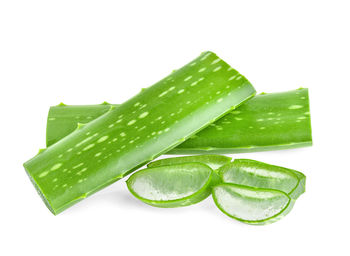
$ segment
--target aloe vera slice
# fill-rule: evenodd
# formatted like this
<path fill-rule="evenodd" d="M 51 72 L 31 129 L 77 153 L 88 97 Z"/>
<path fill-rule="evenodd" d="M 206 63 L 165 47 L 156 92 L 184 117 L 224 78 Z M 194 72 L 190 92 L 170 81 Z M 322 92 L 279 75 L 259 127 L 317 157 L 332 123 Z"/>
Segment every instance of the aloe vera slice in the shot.
<path fill-rule="evenodd" d="M 286 92 L 274 93 L 258 95 L 246 102 L 236 110 L 227 115 L 195 135 L 169 152 L 174 154 L 211 153 L 235 153 L 283 149 L 300 147 L 312 145 L 312 140 L 309 109 L 309 104 L 308 89 L 299 89 Z M 85 123 L 100 116 L 102 112 L 108 110 L 108 105 L 86 105 L 76 106 L 59 104 L 61 105 L 51 107 L 48 115 L 47 128 L 47 144 L 48 146 L 60 140 L 76 129 L 77 123 Z"/>
<path fill-rule="evenodd" d="M 218 155 L 197 155 L 193 156 L 187 156 L 179 157 L 167 158 L 154 161 L 148 164 L 148 167 L 164 166 L 182 163 L 199 162 L 207 165 L 214 170 L 215 170 L 224 165 L 231 162 L 232 158 L 226 156 Z"/>
<path fill-rule="evenodd" d="M 209 196 L 211 192 L 212 177 L 214 172 L 206 165 L 199 163 L 182 163 L 168 166 L 162 166 L 143 169 L 131 175 L 127 181 L 127 185 L 130 192 L 137 198 L 147 204 L 158 207 L 179 207 L 194 204 L 201 201 Z"/>
<path fill-rule="evenodd" d="M 282 191 L 289 195 L 293 199 L 297 199 L 301 194 L 305 192 L 305 175 L 294 170 L 278 166 L 272 165 L 257 161 L 248 159 L 236 159 L 231 163 L 227 164 L 218 169 L 218 172 L 221 178 L 224 183 L 231 183 L 244 185 L 254 187 L 261 188 L 274 189 Z"/>
<path fill-rule="evenodd" d="M 24 164 L 27 173 L 50 210 L 55 214 L 59 213 L 83 199 L 118 180 L 162 154 L 168 151 L 219 118 L 231 111 L 255 94 L 255 90 L 245 77 L 241 75 L 213 53 L 205 52 L 196 59 L 147 89 L 143 90 L 137 95 L 116 108 L 112 106 L 109 111 L 93 121 L 83 126 L 42 152 Z"/>
<path fill-rule="evenodd" d="M 212 193 L 213 198 L 215 203 L 220 210 L 228 216 L 245 223 L 259 225 L 272 223 L 280 219 L 284 216 L 289 213 L 293 206 L 293 202 L 287 194 L 281 191 L 269 189 L 256 188 L 234 184 L 222 184 L 214 187 Z"/>

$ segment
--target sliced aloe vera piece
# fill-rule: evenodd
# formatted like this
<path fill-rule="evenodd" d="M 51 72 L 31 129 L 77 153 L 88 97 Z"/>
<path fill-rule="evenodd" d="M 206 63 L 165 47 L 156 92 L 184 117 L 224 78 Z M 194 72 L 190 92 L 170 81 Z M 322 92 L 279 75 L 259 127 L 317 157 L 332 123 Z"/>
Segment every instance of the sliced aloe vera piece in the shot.
<path fill-rule="evenodd" d="M 256 188 L 234 184 L 222 184 L 214 187 L 212 193 L 213 198 L 215 203 L 220 210 L 227 215 L 244 223 L 260 225 L 272 223 L 277 221 L 290 212 L 293 206 L 293 202 L 287 194 L 281 191 L 269 189 Z"/>
<path fill-rule="evenodd" d="M 286 92 L 257 95 L 240 107 L 197 134 L 168 153 L 180 154 L 203 153 L 207 152 L 214 153 L 233 153 L 283 149 L 307 146 L 312 145 L 312 141 L 309 108 L 308 89 L 300 89 Z M 75 130 L 77 123 L 85 123 L 100 116 L 102 112 L 108 110 L 107 105 L 86 105 L 76 106 L 59 104 L 61 105 L 51 107 L 48 115 L 47 128 L 47 144 L 48 146 L 60 140 L 71 132 Z"/>
<path fill-rule="evenodd" d="M 170 165 L 182 163 L 199 162 L 207 165 L 214 170 L 215 170 L 224 165 L 231 162 L 232 158 L 226 156 L 218 155 L 196 155 L 194 156 L 187 156 L 179 157 L 167 158 L 154 161 L 148 164 L 148 167 L 152 167 Z"/>
<path fill-rule="evenodd" d="M 158 207 L 179 207 L 194 204 L 208 197 L 211 192 L 212 181 L 214 172 L 206 165 L 199 163 L 183 163 L 167 166 L 162 166 L 144 169 L 131 175 L 127 181 L 127 185 L 130 192 L 137 198 L 147 204 Z"/>
<path fill-rule="evenodd" d="M 221 178 L 224 183 L 231 183 L 244 185 L 254 187 L 261 188 L 274 189 L 282 191 L 289 195 L 293 199 L 297 199 L 301 194 L 305 192 L 305 175 L 294 170 L 278 166 L 272 165 L 257 161 L 248 159 L 236 159 L 231 163 L 227 164 L 218 169 L 218 172 Z"/>
<path fill-rule="evenodd" d="M 56 214 L 123 177 L 176 146 L 191 136 L 234 109 L 255 94 L 255 90 L 245 77 L 241 75 L 213 53 L 207 51 L 193 61 L 152 86 L 142 91 L 137 95 L 116 108 L 112 107 L 107 113 L 83 126 L 45 150 L 24 164 L 27 173 L 50 210 Z"/>

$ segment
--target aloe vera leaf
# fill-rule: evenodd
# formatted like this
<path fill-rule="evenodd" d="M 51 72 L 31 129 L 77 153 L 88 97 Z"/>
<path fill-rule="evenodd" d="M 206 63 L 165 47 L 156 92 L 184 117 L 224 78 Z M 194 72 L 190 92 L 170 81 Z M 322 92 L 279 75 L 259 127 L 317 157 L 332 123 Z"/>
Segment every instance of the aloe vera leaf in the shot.
<path fill-rule="evenodd" d="M 55 215 L 81 200 L 118 180 L 181 143 L 189 137 L 224 115 L 254 95 L 255 91 L 251 84 L 241 75 L 213 53 L 207 51 L 193 61 L 154 85 L 142 91 L 134 97 L 122 104 L 118 108 L 112 107 L 107 113 L 83 126 L 53 145 L 24 164 L 26 170 L 32 181 L 48 207 Z"/>
<path fill-rule="evenodd" d="M 312 145 L 312 141 L 309 108 L 308 89 L 299 89 L 291 91 L 258 95 L 246 102 L 236 110 L 227 115 L 195 135 L 169 152 L 174 154 L 211 153 L 235 153 L 283 149 L 307 146 Z M 106 106 L 97 105 L 67 106 L 58 105 L 50 108 L 47 125 L 47 144 L 48 146 L 60 140 L 74 130 L 77 122 L 83 123 L 99 116 L 103 110 L 107 111 Z"/>
<path fill-rule="evenodd" d="M 103 104 L 95 105 L 66 105 L 61 103 L 56 106 L 50 108 L 47 120 L 47 124 L 46 143 L 47 147 L 55 143 L 77 129 L 77 123 L 85 124 L 91 121 L 104 114 L 113 106 L 117 107 L 118 105 L 113 105 L 106 102 L 101 103 Z"/>
<path fill-rule="evenodd" d="M 274 189 L 282 191 L 289 195 L 293 199 L 297 199 L 305 190 L 305 175 L 294 170 L 278 166 L 272 165 L 257 161 L 248 159 L 236 159 L 231 163 L 227 164 L 218 169 L 218 172 L 221 178 L 224 183 L 231 183 L 243 185 L 260 188 Z"/>
<path fill-rule="evenodd" d="M 148 164 L 148 167 L 152 167 L 170 165 L 182 163 L 197 162 L 202 163 L 207 165 L 214 170 L 215 170 L 224 165 L 231 162 L 232 158 L 226 156 L 218 155 L 197 155 L 193 156 L 187 156 L 179 157 L 167 158 L 154 161 Z"/>
<path fill-rule="evenodd" d="M 167 166 L 162 166 L 143 169 L 131 175 L 127 181 L 127 185 L 130 192 L 137 198 L 147 204 L 158 207 L 163 207 L 165 208 L 186 206 L 197 203 L 208 197 L 211 193 L 212 182 L 214 171 L 206 165 L 199 163 L 183 163 Z"/>
<path fill-rule="evenodd" d="M 215 153 L 238 153 L 285 149 L 309 146 L 312 146 L 312 138 L 308 94 L 308 89 L 302 88 L 296 90 L 279 93 L 264 94 L 258 95 L 230 113 L 175 148 L 169 153 L 178 154 L 192 154 Z"/>
<path fill-rule="evenodd" d="M 212 193 L 213 199 L 218 208 L 224 213 L 230 217 L 248 224 L 262 225 L 275 222 L 289 213 L 293 206 L 293 202 L 287 194 L 281 191 L 277 190 L 257 188 L 234 184 L 221 184 L 214 187 Z"/>

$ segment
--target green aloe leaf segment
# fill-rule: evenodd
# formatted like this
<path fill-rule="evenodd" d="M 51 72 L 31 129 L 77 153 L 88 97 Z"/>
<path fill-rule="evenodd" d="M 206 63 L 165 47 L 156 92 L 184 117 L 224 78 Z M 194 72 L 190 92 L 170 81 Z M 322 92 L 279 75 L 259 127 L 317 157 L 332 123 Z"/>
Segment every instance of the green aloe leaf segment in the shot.
<path fill-rule="evenodd" d="M 233 153 L 274 150 L 300 147 L 312 145 L 312 140 L 309 104 L 308 89 L 300 89 L 279 93 L 271 93 L 258 95 L 246 102 L 236 110 L 233 111 L 167 153 L 179 154 L 206 153 Z M 110 104 L 105 102 L 99 105 L 67 105 L 61 104 L 51 107 L 48 115 L 47 128 L 47 146 L 51 145 L 63 138 L 76 129 L 78 123 L 87 123 L 108 111 Z M 117 107 L 120 105 L 112 105 Z"/>
<path fill-rule="evenodd" d="M 25 163 L 24 166 L 30 178 L 50 210 L 56 214 L 130 173 L 162 154 L 168 151 L 229 112 L 250 98 L 254 96 L 255 90 L 245 77 L 241 75 L 213 53 L 207 51 L 191 62 L 152 86 L 142 91 L 137 95 L 116 108 L 112 106 L 109 111 L 93 121 L 85 125 L 80 125 L 78 129 Z"/>
<path fill-rule="evenodd" d="M 214 171 L 206 165 L 199 163 L 182 163 L 168 166 L 162 166 L 143 169 L 131 175 L 127 181 L 127 185 L 130 192 L 138 199 L 150 205 L 160 207 L 179 207 L 194 204 L 201 201 L 210 195 L 213 182 L 213 177 Z"/>
<path fill-rule="evenodd" d="M 293 202 L 287 194 L 281 191 L 269 189 L 257 188 L 234 184 L 221 184 L 214 187 L 212 193 L 214 201 L 217 206 L 222 212 L 231 217 L 245 223 L 250 224 L 260 225 L 272 223 L 280 219 L 284 216 L 289 213 L 293 206 Z"/>
<path fill-rule="evenodd" d="M 312 146 L 312 139 L 308 93 L 308 89 L 301 88 L 296 90 L 279 93 L 260 94 L 248 101 L 237 109 L 233 111 L 194 136 L 170 152 L 176 154 L 213 153 L 237 153 L 285 149 L 308 146 Z"/>
<path fill-rule="evenodd" d="M 297 199 L 301 194 L 305 192 L 305 181 L 306 177 L 301 173 L 294 170 L 278 166 L 272 165 L 257 161 L 248 159 L 236 159 L 231 163 L 227 164 L 218 169 L 219 175 L 224 183 L 231 183 L 243 185 L 260 188 L 274 189 L 282 191 L 289 195 L 293 199 Z"/>

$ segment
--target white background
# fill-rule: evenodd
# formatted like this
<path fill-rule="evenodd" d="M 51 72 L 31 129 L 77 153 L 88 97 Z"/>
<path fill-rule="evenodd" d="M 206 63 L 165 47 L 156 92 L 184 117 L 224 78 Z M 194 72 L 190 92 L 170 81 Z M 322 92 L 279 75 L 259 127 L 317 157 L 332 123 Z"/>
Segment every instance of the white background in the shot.
<path fill-rule="evenodd" d="M 350 180 L 349 155 L 349 109 L 350 28 L 349 1 L 282 1 L 233 1 L 86 1 L 30 1 L 2 0 L 0 4 L 0 42 L 1 166 L 0 255 L 252 255 L 349 255 L 349 184 Z M 45 133 L 46 117 L 49 106 L 62 102 L 69 104 L 91 104 L 104 102 L 120 103 L 167 75 L 206 50 L 212 50 L 247 77 L 259 92 L 276 92 L 305 87 L 310 89 L 311 110 L 314 146 L 310 148 L 283 151 L 243 154 L 232 156 L 250 158 L 301 170 L 307 175 L 307 192 L 299 198 L 291 213 L 279 222 L 265 226 L 249 226 L 231 219 L 216 209 L 211 198 L 193 206 L 174 209 L 159 209 L 144 204 L 130 195 L 123 179 L 57 216 L 53 216 L 45 207 L 26 175 L 22 164 L 37 153 L 38 149 L 45 146 Z"/>

